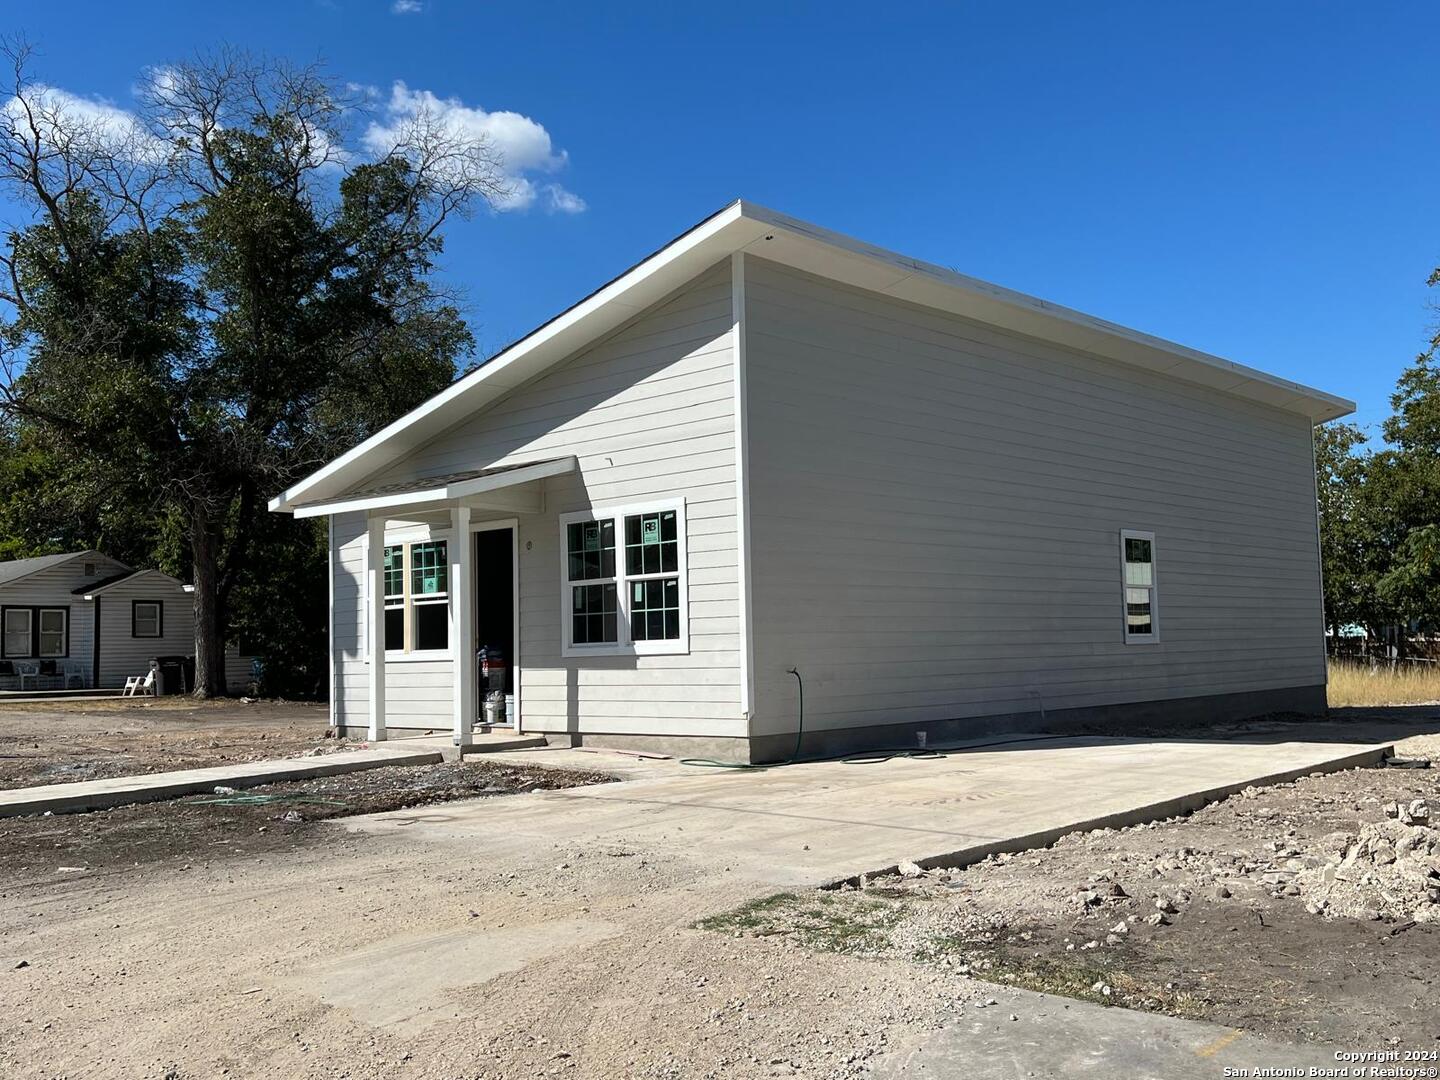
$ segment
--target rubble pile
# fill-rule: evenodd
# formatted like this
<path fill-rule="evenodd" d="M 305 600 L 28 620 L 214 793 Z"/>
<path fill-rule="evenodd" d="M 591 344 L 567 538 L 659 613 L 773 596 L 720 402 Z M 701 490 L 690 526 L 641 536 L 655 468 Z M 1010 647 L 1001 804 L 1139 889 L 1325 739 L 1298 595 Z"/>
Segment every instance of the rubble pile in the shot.
<path fill-rule="evenodd" d="M 1028 906 L 1048 908 L 1048 918 L 1070 918 L 1080 937 L 1065 940 L 1067 950 L 1121 946 L 1136 923 L 1159 930 L 1183 918 L 1195 899 L 1254 907 L 1275 900 L 1294 902 L 1316 917 L 1440 923 L 1440 828 L 1432 828 L 1430 808 L 1423 797 L 1385 803 L 1366 795 L 1354 802 L 1355 811 L 1382 810 L 1382 819 L 1349 826 L 1351 830 L 1319 835 L 1301 829 L 1302 819 L 1264 806 L 1248 812 L 1255 831 L 1233 848 L 1196 845 L 1153 847 L 1141 838 L 1177 821 L 1071 834 L 1055 842 L 1054 852 L 1102 850 L 1120 835 L 1134 835 L 1136 843 L 1124 851 L 1107 851 L 1102 862 L 1084 883 L 1042 882 L 1012 899 Z M 927 869 L 901 859 L 896 876 L 885 878 L 892 892 L 967 897 L 969 874 L 964 870 Z M 1020 862 L 1039 867 L 1040 852 L 989 855 L 975 869 L 986 870 Z M 987 912 L 988 929 L 996 931 L 1004 920 L 1000 910 Z M 1264 789 L 1249 788 L 1236 801 L 1258 800 Z M 948 929 L 973 933 L 987 928 L 969 924 Z M 1315 795 L 1316 804 L 1335 805 L 1337 799 Z M 922 925 L 922 934 L 937 928 Z"/>
<path fill-rule="evenodd" d="M 1430 811 L 1424 799 L 1416 799 L 1406 803 L 1393 802 L 1384 805 L 1385 820 L 1363 825 L 1357 835 L 1335 833 L 1325 838 L 1326 860 L 1323 865 L 1300 870 L 1296 881 L 1311 913 L 1334 917 L 1440 922 L 1440 830 L 1430 827 Z"/>

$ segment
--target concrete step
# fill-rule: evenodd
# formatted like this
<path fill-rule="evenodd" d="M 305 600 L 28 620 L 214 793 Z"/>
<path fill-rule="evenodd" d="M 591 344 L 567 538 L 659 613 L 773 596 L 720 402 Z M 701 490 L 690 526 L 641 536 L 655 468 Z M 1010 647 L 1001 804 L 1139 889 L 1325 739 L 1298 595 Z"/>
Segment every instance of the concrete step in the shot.
<path fill-rule="evenodd" d="M 469 742 L 459 747 L 452 747 L 459 759 L 486 754 L 543 747 L 547 745 L 547 739 L 542 735 L 518 735 L 493 732 L 473 734 Z"/>

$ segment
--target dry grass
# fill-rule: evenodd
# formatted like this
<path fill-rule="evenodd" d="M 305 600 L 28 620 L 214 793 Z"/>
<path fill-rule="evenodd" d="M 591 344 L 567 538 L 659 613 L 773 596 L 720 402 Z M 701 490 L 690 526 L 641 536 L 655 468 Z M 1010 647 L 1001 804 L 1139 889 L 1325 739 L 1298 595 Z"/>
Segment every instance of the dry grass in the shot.
<path fill-rule="evenodd" d="M 1331 707 L 1427 704 L 1440 702 L 1440 663 L 1402 663 L 1392 668 L 1384 664 L 1372 667 L 1367 664 L 1331 660 L 1328 666 L 1328 702 Z"/>

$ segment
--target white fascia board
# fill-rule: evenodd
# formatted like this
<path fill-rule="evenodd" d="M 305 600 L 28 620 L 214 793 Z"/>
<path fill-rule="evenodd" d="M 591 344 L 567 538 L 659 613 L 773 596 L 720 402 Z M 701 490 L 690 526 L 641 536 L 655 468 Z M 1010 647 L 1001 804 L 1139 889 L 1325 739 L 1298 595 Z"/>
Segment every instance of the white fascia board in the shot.
<path fill-rule="evenodd" d="M 579 466 L 574 455 L 486 476 L 421 490 L 383 494 L 324 502 L 309 503 L 291 508 L 293 516 L 300 518 L 401 507 L 411 508 L 459 500 L 542 479 L 572 472 Z"/>
<path fill-rule="evenodd" d="M 737 200 L 405 415 L 270 501 L 270 511 L 293 512 L 299 502 L 315 504 L 352 488 L 554 364 L 612 331 L 718 261 L 741 250 L 847 284 L 1092 353 L 1300 413 L 1319 423 L 1355 411 L 1351 401 L 1203 352 L 872 245 L 749 202 Z"/>
<path fill-rule="evenodd" d="M 270 501 L 271 512 L 289 512 L 301 501 L 316 502 L 351 488 L 553 364 L 612 331 L 764 231 L 765 223 L 747 220 L 737 200 L 488 361 L 472 372 Z"/>
<path fill-rule="evenodd" d="M 162 578 L 169 582 L 177 589 L 183 591 L 193 591 L 193 586 L 185 585 L 178 579 L 161 571 L 150 569 L 133 572 L 125 577 L 83 595 L 83 600 L 90 601 L 116 588 L 135 584 L 142 579 L 154 577 Z"/>
<path fill-rule="evenodd" d="M 747 202 L 741 202 L 745 217 L 771 226 L 771 234 L 752 242 L 746 251 L 858 287 L 971 318 L 1203 384 L 1309 416 L 1316 423 L 1353 413 L 1352 401 L 1247 366 L 1028 295 L 902 255 Z"/>

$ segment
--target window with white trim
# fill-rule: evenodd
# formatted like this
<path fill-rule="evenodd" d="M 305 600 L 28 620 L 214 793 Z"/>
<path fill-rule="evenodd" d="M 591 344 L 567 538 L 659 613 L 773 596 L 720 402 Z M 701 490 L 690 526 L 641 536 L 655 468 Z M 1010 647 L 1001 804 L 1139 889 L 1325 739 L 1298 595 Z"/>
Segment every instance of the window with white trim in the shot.
<path fill-rule="evenodd" d="M 64 609 L 50 609 L 40 608 L 38 612 L 37 657 L 63 657 L 68 655 L 67 626 L 69 613 Z"/>
<path fill-rule="evenodd" d="M 134 600 L 132 604 L 132 638 L 159 638 L 163 636 L 162 602 Z"/>
<path fill-rule="evenodd" d="M 688 652 L 688 620 L 685 577 L 685 523 L 683 502 L 605 509 L 561 516 L 563 600 L 562 627 L 564 652 L 568 655 L 631 653 L 648 654 Z"/>
<path fill-rule="evenodd" d="M 409 600 L 412 610 L 412 647 L 417 651 L 449 649 L 448 546 L 446 540 L 408 544 L 410 576 Z"/>
<path fill-rule="evenodd" d="M 1120 536 L 1122 577 L 1123 628 L 1125 643 L 1148 643 L 1158 641 L 1155 563 L 1155 537 L 1153 533 L 1122 529 Z"/>
<path fill-rule="evenodd" d="M 68 656 L 68 625 L 69 613 L 67 608 L 34 606 L 0 608 L 0 658 L 59 658 Z"/>
<path fill-rule="evenodd" d="M 446 652 L 449 648 L 449 642 L 448 541 L 428 539 L 386 545 L 383 552 L 381 583 L 384 590 L 384 645 L 387 653 Z"/>
<path fill-rule="evenodd" d="M 387 651 L 402 651 L 405 646 L 404 630 L 405 626 L 404 549 L 403 545 L 386 545 L 383 554 L 384 615 L 384 638 Z"/>
<path fill-rule="evenodd" d="M 29 608 L 6 608 L 3 614 L 3 643 L 0 643 L 0 655 L 13 658 L 22 658 L 31 656 L 31 644 L 33 611 Z"/>

